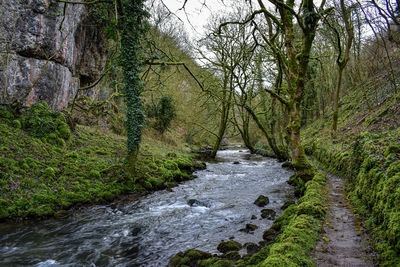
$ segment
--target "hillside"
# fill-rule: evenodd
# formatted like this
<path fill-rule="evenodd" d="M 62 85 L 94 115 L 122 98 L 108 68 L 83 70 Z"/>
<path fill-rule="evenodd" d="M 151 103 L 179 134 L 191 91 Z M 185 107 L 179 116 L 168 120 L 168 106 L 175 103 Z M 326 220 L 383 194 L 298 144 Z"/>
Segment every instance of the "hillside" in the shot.
<path fill-rule="evenodd" d="M 385 266 L 396 266 L 399 262 L 400 226 L 400 201 L 400 178 L 399 174 L 400 168 L 400 104 L 398 91 L 394 88 L 392 83 L 387 82 L 386 76 L 373 77 L 349 92 L 341 99 L 341 112 L 339 117 L 338 134 L 336 138 L 332 138 L 331 131 L 332 119 L 332 112 L 327 112 L 325 116 L 309 125 L 305 128 L 303 139 L 307 153 L 321 163 L 323 167 L 344 177 L 347 183 L 346 188 L 347 196 L 357 213 L 363 218 L 365 230 L 373 236 L 371 241 L 379 255 L 379 261 Z"/>

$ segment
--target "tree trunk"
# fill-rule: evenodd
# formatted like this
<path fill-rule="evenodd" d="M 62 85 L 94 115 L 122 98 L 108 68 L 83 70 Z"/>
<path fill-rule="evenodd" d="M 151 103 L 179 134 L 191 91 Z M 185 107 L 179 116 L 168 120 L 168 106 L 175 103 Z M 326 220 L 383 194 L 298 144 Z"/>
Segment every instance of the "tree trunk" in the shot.
<path fill-rule="evenodd" d="M 344 68 L 340 64 L 338 67 L 338 77 L 335 95 L 334 102 L 333 124 L 332 127 L 334 137 L 337 130 L 337 124 L 338 118 L 339 104 L 341 87 L 343 70 Z"/>

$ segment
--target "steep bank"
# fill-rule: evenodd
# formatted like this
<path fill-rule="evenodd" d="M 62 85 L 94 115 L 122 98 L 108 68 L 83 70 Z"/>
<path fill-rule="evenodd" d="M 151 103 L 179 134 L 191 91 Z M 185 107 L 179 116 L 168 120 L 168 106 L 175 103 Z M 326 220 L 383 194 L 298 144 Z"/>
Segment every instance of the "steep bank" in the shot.
<path fill-rule="evenodd" d="M 64 113 L 51 111 L 46 104 L 40 103 L 30 107 L 21 115 L 17 115 L 5 110 L 1 110 L 0 123 L 0 219 L 14 219 L 55 215 L 65 215 L 65 210 L 77 204 L 108 201 L 122 194 L 154 190 L 174 186 L 178 182 L 193 178 L 191 174 L 196 168 L 205 167 L 195 160 L 189 152 L 189 148 L 173 146 L 167 144 L 156 139 L 144 138 L 142 149 L 137 166 L 137 173 L 132 176 L 128 175 L 124 162 L 126 147 L 126 137 L 120 136 L 101 129 L 77 125 L 72 132 L 69 127 Z"/>

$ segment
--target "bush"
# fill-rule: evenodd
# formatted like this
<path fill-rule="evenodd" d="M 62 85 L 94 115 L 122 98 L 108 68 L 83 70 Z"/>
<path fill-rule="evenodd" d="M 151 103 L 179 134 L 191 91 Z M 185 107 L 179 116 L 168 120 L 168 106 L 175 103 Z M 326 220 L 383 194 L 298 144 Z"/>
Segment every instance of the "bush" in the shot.
<path fill-rule="evenodd" d="M 175 106 L 171 97 L 169 96 L 162 96 L 155 105 L 155 103 L 146 105 L 146 115 L 154 120 L 151 124 L 151 127 L 158 131 L 162 134 L 168 129 L 171 124 L 172 120 L 175 118 L 176 114 Z"/>

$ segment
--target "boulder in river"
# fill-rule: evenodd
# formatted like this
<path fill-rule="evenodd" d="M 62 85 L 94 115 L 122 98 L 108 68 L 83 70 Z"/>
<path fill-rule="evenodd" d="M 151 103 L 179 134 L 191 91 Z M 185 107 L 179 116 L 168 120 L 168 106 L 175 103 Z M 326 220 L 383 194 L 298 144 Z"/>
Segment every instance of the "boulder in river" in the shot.
<path fill-rule="evenodd" d="M 248 255 L 252 255 L 256 253 L 260 250 L 260 248 L 257 244 L 249 242 L 250 243 L 245 243 L 244 246 L 246 248 L 247 252 Z"/>
<path fill-rule="evenodd" d="M 261 210 L 261 217 L 264 218 L 271 220 L 274 220 L 276 216 L 276 212 L 274 210 L 270 209 L 265 209 Z"/>
<path fill-rule="evenodd" d="M 173 266 L 171 267 L 180 266 L 186 266 L 186 265 L 190 266 L 194 266 L 196 265 L 198 261 L 210 258 L 212 257 L 212 254 L 203 251 L 192 249 L 190 249 L 184 252 L 180 252 L 173 257 L 170 261 L 168 266 Z"/>
<path fill-rule="evenodd" d="M 269 229 L 265 231 L 264 231 L 263 235 L 263 239 L 267 242 L 269 243 L 273 242 L 279 233 L 280 232 L 274 231 L 276 230 L 269 228 L 271 229 Z"/>
<path fill-rule="evenodd" d="M 267 205 L 268 203 L 269 205 L 269 199 L 268 197 L 263 195 L 259 195 L 257 199 L 254 202 L 254 204 L 260 207 L 263 207 Z"/>
<path fill-rule="evenodd" d="M 234 161 L 233 164 L 240 164 L 240 162 L 238 161 Z"/>
<path fill-rule="evenodd" d="M 187 202 L 188 205 L 192 207 L 210 207 L 209 203 L 205 202 L 206 201 L 201 201 L 194 199 L 189 199 Z"/>
<path fill-rule="evenodd" d="M 238 251 L 230 251 L 226 253 L 221 256 L 222 258 L 230 260 L 236 261 L 240 259 L 241 259 L 241 257 Z"/>
<path fill-rule="evenodd" d="M 238 230 L 246 233 L 251 233 L 255 231 L 257 228 L 258 230 L 258 226 L 253 224 L 246 224 L 246 227 L 242 229 Z"/>
<path fill-rule="evenodd" d="M 218 245 L 217 250 L 223 253 L 226 253 L 230 251 L 237 251 L 241 249 L 242 247 L 242 245 L 236 241 L 232 240 L 228 241 L 223 241 Z"/>

